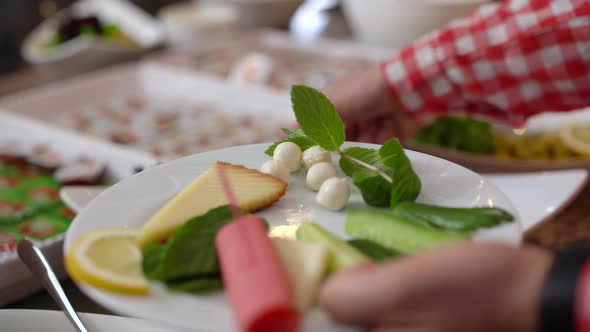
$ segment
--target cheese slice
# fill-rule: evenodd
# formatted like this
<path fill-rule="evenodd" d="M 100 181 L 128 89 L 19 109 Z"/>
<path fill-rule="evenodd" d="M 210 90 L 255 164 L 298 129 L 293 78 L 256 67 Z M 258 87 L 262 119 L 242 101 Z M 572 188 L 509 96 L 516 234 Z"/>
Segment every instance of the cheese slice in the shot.
<path fill-rule="evenodd" d="M 194 180 L 191 184 L 182 191 L 157 212 L 141 229 L 138 236 L 138 242 L 141 247 L 153 242 L 161 242 L 167 239 L 179 228 L 191 218 L 201 215 L 214 208 L 228 204 L 228 201 L 224 192 L 216 170 L 216 166 L 213 166 Z M 217 162 L 225 165 L 225 170 L 241 210 L 245 212 L 254 212 L 265 208 L 276 202 L 284 195 L 288 184 L 279 179 L 256 170 L 237 165 L 221 162 Z"/>

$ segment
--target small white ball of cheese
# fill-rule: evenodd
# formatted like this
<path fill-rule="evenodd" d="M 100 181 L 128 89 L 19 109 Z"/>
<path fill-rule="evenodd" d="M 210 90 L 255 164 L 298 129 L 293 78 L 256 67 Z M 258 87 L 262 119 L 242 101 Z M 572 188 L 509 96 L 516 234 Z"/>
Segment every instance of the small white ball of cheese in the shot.
<path fill-rule="evenodd" d="M 283 142 L 276 147 L 273 154 L 273 159 L 275 160 L 284 162 L 288 168 L 292 172 L 297 171 L 301 166 L 302 151 L 299 146 L 294 143 L 290 142 Z"/>
<path fill-rule="evenodd" d="M 271 175 L 289 184 L 290 178 L 290 172 L 286 164 L 282 161 L 272 160 L 268 160 L 261 166 L 260 171 L 267 174 Z"/>
<path fill-rule="evenodd" d="M 314 146 L 309 148 L 303 152 L 303 162 L 306 169 L 310 169 L 314 165 L 321 162 L 331 162 L 332 158 L 331 153 L 327 151 L 323 148 L 319 146 Z"/>
<path fill-rule="evenodd" d="M 343 178 L 330 178 L 322 184 L 318 193 L 316 196 L 316 202 L 324 207 L 328 209 L 337 211 L 343 209 L 347 204 L 349 200 L 350 194 L 350 190 L 347 179 Z"/>
<path fill-rule="evenodd" d="M 309 188 L 314 191 L 318 191 L 323 183 L 327 180 L 331 178 L 339 176 L 337 171 L 333 164 L 329 162 L 321 162 L 314 165 L 308 170 L 306 178 L 306 183 Z"/>

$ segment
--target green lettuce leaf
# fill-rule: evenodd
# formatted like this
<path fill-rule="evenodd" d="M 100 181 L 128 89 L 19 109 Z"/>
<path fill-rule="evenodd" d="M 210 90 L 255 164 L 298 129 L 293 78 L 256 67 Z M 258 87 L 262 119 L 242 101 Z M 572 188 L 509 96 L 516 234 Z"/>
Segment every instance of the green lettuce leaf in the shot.
<path fill-rule="evenodd" d="M 495 149 L 493 133 L 490 124 L 484 121 L 462 116 L 446 116 L 440 118 L 418 130 L 412 138 L 419 143 L 447 148 L 471 153 L 482 154 L 492 154 Z"/>

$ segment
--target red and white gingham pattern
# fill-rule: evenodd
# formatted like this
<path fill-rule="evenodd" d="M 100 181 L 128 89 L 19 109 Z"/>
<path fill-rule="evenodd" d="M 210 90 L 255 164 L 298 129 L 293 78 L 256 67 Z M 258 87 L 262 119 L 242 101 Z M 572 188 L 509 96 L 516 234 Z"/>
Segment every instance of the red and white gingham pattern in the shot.
<path fill-rule="evenodd" d="M 432 115 L 441 115 L 455 112 L 488 116 L 516 126 L 523 125 L 529 116 L 541 112 L 567 111 L 590 104 L 590 0 L 512 0 L 482 6 L 467 17 L 455 20 L 442 30 L 428 34 L 382 64 L 382 70 L 395 97 L 410 115 L 419 120 Z"/>

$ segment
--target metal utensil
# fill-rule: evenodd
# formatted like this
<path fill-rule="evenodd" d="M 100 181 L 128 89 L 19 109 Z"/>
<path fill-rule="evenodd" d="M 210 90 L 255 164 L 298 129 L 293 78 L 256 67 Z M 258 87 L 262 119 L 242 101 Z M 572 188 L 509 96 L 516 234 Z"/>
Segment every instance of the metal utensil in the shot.
<path fill-rule="evenodd" d="M 86 332 L 88 331 L 82 322 L 66 296 L 55 274 L 40 249 L 27 239 L 24 239 L 19 242 L 17 250 L 19 257 L 36 276 L 40 279 L 42 284 L 65 314 L 75 328 L 79 332 Z"/>

